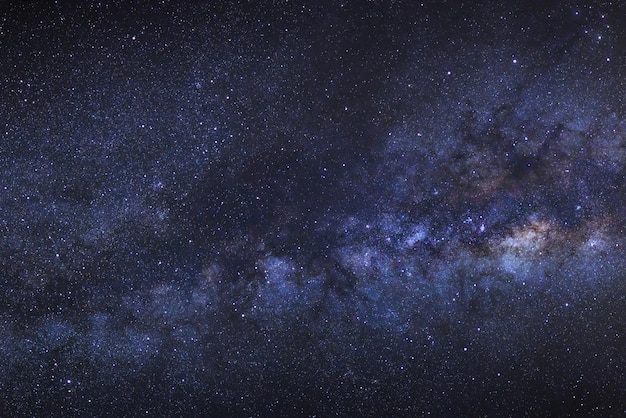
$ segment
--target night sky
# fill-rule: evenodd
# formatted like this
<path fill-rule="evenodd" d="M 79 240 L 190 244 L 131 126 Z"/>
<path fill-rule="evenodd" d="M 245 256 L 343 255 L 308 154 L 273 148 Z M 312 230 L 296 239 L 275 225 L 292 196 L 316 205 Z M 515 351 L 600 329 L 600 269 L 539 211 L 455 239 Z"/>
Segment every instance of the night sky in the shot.
<path fill-rule="evenodd" d="M 625 416 L 626 406 L 626 8 L 609 1 L 239 1 L 4 1 L 0 10 L 0 416 L 189 416 L 446 417 Z"/>

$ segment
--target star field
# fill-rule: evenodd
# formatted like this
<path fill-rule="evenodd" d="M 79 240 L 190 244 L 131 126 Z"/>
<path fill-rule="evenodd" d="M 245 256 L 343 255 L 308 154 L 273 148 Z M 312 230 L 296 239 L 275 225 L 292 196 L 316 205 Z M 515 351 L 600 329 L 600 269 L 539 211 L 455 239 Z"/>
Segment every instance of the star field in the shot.
<path fill-rule="evenodd" d="M 292 2 L 83 1 L 7 1 L 0 6 L 0 350 L 0 416 L 622 416 L 626 411 L 625 385 L 626 309 L 626 140 L 624 11 L 615 2 L 410 2 L 400 1 Z"/>

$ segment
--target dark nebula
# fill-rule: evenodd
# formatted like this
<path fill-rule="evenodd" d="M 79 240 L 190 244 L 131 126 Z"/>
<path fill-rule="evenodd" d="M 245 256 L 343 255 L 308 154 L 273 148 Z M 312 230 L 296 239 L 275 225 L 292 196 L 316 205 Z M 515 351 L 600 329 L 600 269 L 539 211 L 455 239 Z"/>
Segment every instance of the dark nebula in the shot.
<path fill-rule="evenodd" d="M 6 1 L 0 5 L 0 366 L 0 416 L 246 416 L 422 416 L 447 417 L 622 416 L 626 415 L 626 9 L 619 2 L 301 1 Z"/>

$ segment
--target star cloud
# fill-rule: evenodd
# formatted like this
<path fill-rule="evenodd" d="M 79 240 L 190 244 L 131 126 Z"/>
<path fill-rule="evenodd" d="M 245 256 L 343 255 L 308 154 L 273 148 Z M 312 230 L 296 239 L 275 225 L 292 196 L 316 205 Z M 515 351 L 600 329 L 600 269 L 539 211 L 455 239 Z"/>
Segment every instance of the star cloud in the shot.
<path fill-rule="evenodd" d="M 378 2 L 247 4 L 218 5 L 214 2 L 101 2 L 77 6 L 66 2 L 7 2 L 0 7 L 1 96 L 0 189 L 0 355 L 0 408 L 6 416 L 196 416 L 529 416 L 620 416 L 624 414 L 626 324 L 624 320 L 626 120 L 620 92 L 624 90 L 624 23 L 616 5 L 549 2 L 528 6 L 486 2 Z"/>

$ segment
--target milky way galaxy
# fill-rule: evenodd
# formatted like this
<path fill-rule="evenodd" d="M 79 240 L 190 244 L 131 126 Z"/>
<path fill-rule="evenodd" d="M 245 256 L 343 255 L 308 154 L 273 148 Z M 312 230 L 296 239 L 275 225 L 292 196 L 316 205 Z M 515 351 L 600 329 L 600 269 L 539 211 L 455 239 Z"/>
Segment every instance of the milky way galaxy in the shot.
<path fill-rule="evenodd" d="M 86 1 L 5 1 L 0 7 L 0 356 L 0 416 L 592 416 L 605 417 L 626 415 L 626 104 L 626 10 L 610 2 L 381 1 L 310 2 Z"/>

